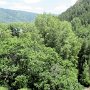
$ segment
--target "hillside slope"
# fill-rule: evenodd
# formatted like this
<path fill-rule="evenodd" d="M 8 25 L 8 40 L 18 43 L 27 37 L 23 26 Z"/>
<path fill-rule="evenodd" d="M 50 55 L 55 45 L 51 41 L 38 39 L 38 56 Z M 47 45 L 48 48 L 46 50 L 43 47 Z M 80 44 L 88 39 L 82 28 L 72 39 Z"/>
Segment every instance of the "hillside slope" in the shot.
<path fill-rule="evenodd" d="M 71 21 L 73 18 L 78 17 L 80 18 L 83 24 L 87 23 L 90 24 L 90 0 L 78 0 L 75 5 L 70 8 L 65 12 L 60 15 L 59 16 L 60 19 L 63 20 Z"/>
<path fill-rule="evenodd" d="M 28 12 L 15 10 L 12 10 L 0 8 L 0 22 L 30 22 L 34 20 L 37 14 L 35 13 Z"/>

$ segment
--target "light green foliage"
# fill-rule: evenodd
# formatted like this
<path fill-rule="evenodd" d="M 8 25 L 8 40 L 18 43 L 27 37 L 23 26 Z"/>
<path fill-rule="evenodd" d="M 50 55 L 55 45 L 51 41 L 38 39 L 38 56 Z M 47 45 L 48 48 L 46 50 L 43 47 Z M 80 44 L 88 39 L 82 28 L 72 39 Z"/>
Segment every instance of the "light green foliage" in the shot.
<path fill-rule="evenodd" d="M 45 90 L 82 90 L 82 88 L 78 83 L 77 78 L 76 80 L 77 76 L 77 73 L 76 75 L 77 71 L 75 68 L 72 68 L 71 70 L 71 66 L 68 65 L 68 69 L 67 66 L 67 62 L 65 65 L 65 62 L 63 66 L 62 66 L 58 64 L 51 65 L 53 66 L 50 68 L 50 72 L 46 71 L 45 72 L 40 74 L 41 77 L 40 82 L 35 84 L 39 89 L 40 90 L 42 90 L 42 88 Z"/>
<path fill-rule="evenodd" d="M 15 78 L 15 83 L 14 81 L 13 85 L 19 88 L 27 87 L 27 83 L 28 81 L 27 77 L 23 75 L 20 75 Z"/>
<path fill-rule="evenodd" d="M 66 21 L 59 21 L 55 16 L 49 15 L 44 14 L 37 17 L 35 24 L 33 23 L 13 23 L 8 25 L 7 26 L 4 32 L 3 28 L 0 30 L 2 33 L 0 39 L 0 85 L 2 86 L 6 86 L 11 90 L 16 90 L 20 89 L 22 90 L 28 88 L 32 90 L 82 90 L 83 87 L 82 87 L 78 81 L 78 70 L 76 67 L 77 63 L 77 56 L 80 50 L 81 44 L 79 41 L 78 37 L 75 35 L 72 29 L 72 27 L 70 23 Z M 17 29 L 21 30 L 20 31 L 17 36 L 15 33 L 13 35 L 12 32 Z"/>
<path fill-rule="evenodd" d="M 8 90 L 8 89 L 4 87 L 0 87 L 0 90 Z"/>
<path fill-rule="evenodd" d="M 23 88 L 21 89 L 17 89 L 20 90 L 32 90 L 27 88 Z"/>
<path fill-rule="evenodd" d="M 81 44 L 80 43 L 77 37 L 77 35 L 76 37 L 72 30 L 72 28 L 70 24 L 71 23 L 66 22 L 62 22 L 62 23 L 58 32 L 56 42 L 56 47 L 55 47 L 57 52 L 64 58 L 62 59 L 68 59 L 72 61 L 74 65 L 76 62 L 77 64 L 77 55 L 80 49 Z"/>
<path fill-rule="evenodd" d="M 39 16 L 36 20 L 36 25 L 42 35 L 43 36 L 45 45 L 49 47 L 55 48 L 59 55 L 62 56 L 63 59 L 68 59 L 72 60 L 73 63 L 73 60 L 75 65 L 77 61 L 76 58 L 77 60 L 77 55 L 80 49 L 81 45 L 77 37 L 72 30 L 71 24 L 69 22 L 63 21 L 64 22 L 59 21 L 56 17 L 49 15 L 44 14 L 44 15 Z"/>

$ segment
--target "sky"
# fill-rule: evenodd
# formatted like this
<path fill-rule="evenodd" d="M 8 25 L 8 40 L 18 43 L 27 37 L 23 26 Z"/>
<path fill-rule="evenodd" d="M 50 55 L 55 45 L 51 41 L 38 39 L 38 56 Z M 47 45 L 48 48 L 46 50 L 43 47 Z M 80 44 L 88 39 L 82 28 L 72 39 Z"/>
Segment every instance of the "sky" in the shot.
<path fill-rule="evenodd" d="M 10 9 L 17 10 L 25 11 L 39 13 L 46 13 L 44 12 L 54 14 L 59 14 L 65 11 L 70 7 L 75 4 L 75 2 L 78 0 L 0 0 L 0 8 Z"/>

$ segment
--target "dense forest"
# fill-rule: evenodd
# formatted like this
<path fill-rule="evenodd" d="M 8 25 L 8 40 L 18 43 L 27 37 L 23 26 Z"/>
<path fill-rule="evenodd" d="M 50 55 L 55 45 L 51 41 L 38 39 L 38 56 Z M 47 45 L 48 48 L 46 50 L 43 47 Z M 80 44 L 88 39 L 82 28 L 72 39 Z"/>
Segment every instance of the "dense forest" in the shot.
<path fill-rule="evenodd" d="M 1 85 L 0 90 L 84 90 L 85 87 L 89 87 L 90 85 L 90 21 L 88 16 L 90 16 L 89 14 L 90 8 L 90 0 L 78 0 L 75 5 L 62 14 L 58 16 L 55 16 L 50 14 L 46 14 L 38 15 L 35 20 L 34 22 L 28 23 L 19 22 L 13 23 L 0 23 L 0 87 Z"/>
<path fill-rule="evenodd" d="M 89 19 L 90 15 L 90 0 L 77 0 L 76 4 L 70 8 L 65 12 L 60 15 L 59 16 L 60 19 L 63 20 L 71 21 L 76 17 L 77 17 L 82 21 L 80 22 L 84 25 L 90 24 L 90 17 Z"/>

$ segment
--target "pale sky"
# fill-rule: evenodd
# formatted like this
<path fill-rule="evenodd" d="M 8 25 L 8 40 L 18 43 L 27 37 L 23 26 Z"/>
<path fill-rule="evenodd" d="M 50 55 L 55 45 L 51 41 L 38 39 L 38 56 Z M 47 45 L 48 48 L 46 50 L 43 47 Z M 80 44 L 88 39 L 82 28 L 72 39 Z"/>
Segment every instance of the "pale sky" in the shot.
<path fill-rule="evenodd" d="M 74 5 L 77 0 L 0 0 L 0 8 L 4 8 L 9 9 L 19 10 L 31 12 L 40 13 L 47 12 L 45 13 L 59 14 L 63 12 L 67 9 L 73 5 Z"/>

